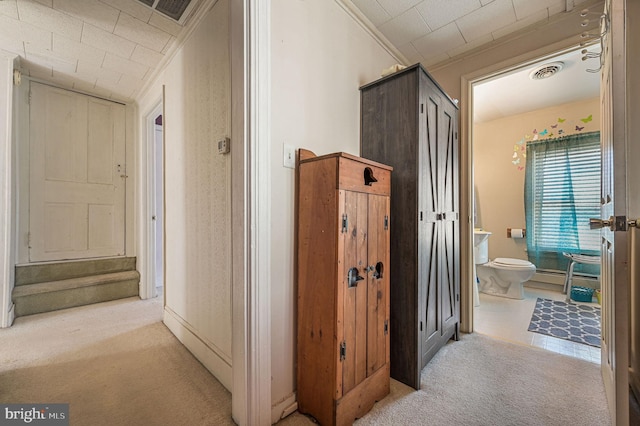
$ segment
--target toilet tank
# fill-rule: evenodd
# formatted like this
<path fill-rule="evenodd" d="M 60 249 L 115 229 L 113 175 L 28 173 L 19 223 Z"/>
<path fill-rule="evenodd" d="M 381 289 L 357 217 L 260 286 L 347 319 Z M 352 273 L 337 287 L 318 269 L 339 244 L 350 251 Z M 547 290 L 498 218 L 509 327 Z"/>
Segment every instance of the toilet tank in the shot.
<path fill-rule="evenodd" d="M 474 230 L 474 264 L 483 264 L 489 262 L 488 247 L 488 242 L 491 232 L 484 231 L 478 230 Z"/>

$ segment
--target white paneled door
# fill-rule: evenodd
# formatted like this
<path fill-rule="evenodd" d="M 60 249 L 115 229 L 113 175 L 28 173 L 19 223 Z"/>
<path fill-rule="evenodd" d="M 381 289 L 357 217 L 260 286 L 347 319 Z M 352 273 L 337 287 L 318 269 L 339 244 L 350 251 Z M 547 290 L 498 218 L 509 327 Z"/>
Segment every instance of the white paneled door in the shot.
<path fill-rule="evenodd" d="M 33 82 L 30 87 L 30 197 L 29 250 L 31 262 L 78 259 L 124 255 L 125 229 L 125 187 L 126 183 L 125 146 L 125 110 L 124 105 Z"/>

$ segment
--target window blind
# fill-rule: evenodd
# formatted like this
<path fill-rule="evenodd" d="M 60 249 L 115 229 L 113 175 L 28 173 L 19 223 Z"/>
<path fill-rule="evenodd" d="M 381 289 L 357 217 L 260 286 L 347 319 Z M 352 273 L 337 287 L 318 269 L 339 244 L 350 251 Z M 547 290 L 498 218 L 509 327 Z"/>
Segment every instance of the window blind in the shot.
<path fill-rule="evenodd" d="M 589 229 L 589 217 L 600 217 L 600 169 L 601 160 L 599 131 L 585 134 L 577 135 L 531 143 L 527 146 L 527 170 L 525 194 L 525 205 L 527 216 L 527 244 L 530 260 L 542 269 L 560 269 L 562 265 L 558 265 L 559 254 L 566 252 L 588 254 L 600 254 L 600 231 Z M 549 265 L 547 259 L 555 259 Z"/>

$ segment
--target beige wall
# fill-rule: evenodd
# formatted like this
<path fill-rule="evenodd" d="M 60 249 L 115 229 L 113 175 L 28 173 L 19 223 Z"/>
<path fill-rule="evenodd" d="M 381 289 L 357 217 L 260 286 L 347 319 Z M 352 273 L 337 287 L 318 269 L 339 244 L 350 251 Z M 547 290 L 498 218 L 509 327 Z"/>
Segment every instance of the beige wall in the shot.
<path fill-rule="evenodd" d="M 378 78 L 382 69 L 387 68 L 397 62 L 335 2 L 326 0 L 298 1 L 277 0 L 272 2 L 272 42 L 271 73 L 272 116 L 271 127 L 272 142 L 271 163 L 272 189 L 271 193 L 272 241 L 271 259 L 272 335 L 272 381 L 273 421 L 277 419 L 285 408 L 295 401 L 296 304 L 294 278 L 294 169 L 283 168 L 283 143 L 311 150 L 320 155 L 338 151 L 359 155 L 360 97 L 358 87 Z"/>
<path fill-rule="evenodd" d="M 526 228 L 524 204 L 525 149 L 527 141 L 547 139 L 566 135 L 600 130 L 600 115 L 599 98 L 565 104 L 473 125 L 473 150 L 477 221 L 475 226 L 492 232 L 489 242 L 489 258 L 504 257 L 527 259 L 525 239 L 507 239 L 507 228 Z M 591 116 L 592 120 L 585 123 L 580 119 Z M 581 131 L 576 131 L 576 126 L 582 127 Z M 566 120 L 560 123 L 558 118 Z"/>
<path fill-rule="evenodd" d="M 145 137 L 145 118 L 162 96 L 162 86 L 165 86 L 164 122 L 165 142 L 165 323 L 171 330 L 208 369 L 230 390 L 232 381 L 231 370 L 231 248 L 230 215 L 230 156 L 217 154 L 217 141 L 230 135 L 229 0 L 220 0 L 204 17 L 195 30 L 140 100 L 140 134 Z M 139 217 L 144 228 L 149 217 Z M 140 174 L 145 174 L 143 157 Z M 145 187 L 141 192 L 144 199 L 146 192 Z M 142 157 L 149 154 L 141 151 Z"/>

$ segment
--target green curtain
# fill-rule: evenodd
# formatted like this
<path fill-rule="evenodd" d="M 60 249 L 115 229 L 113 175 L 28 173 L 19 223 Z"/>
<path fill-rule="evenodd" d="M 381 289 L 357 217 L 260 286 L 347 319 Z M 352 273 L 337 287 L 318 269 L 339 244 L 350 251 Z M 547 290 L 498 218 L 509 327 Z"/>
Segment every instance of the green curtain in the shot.
<path fill-rule="evenodd" d="M 600 217 L 600 174 L 601 160 L 599 131 L 528 143 L 525 180 L 525 205 L 527 232 L 527 244 L 528 258 L 540 270 L 551 270 L 564 271 L 569 260 L 562 253 L 575 253 L 591 255 L 600 255 L 600 238 L 599 231 L 589 229 L 589 217 Z M 591 274 L 599 274 L 599 265 L 576 265 L 576 271 Z"/>

